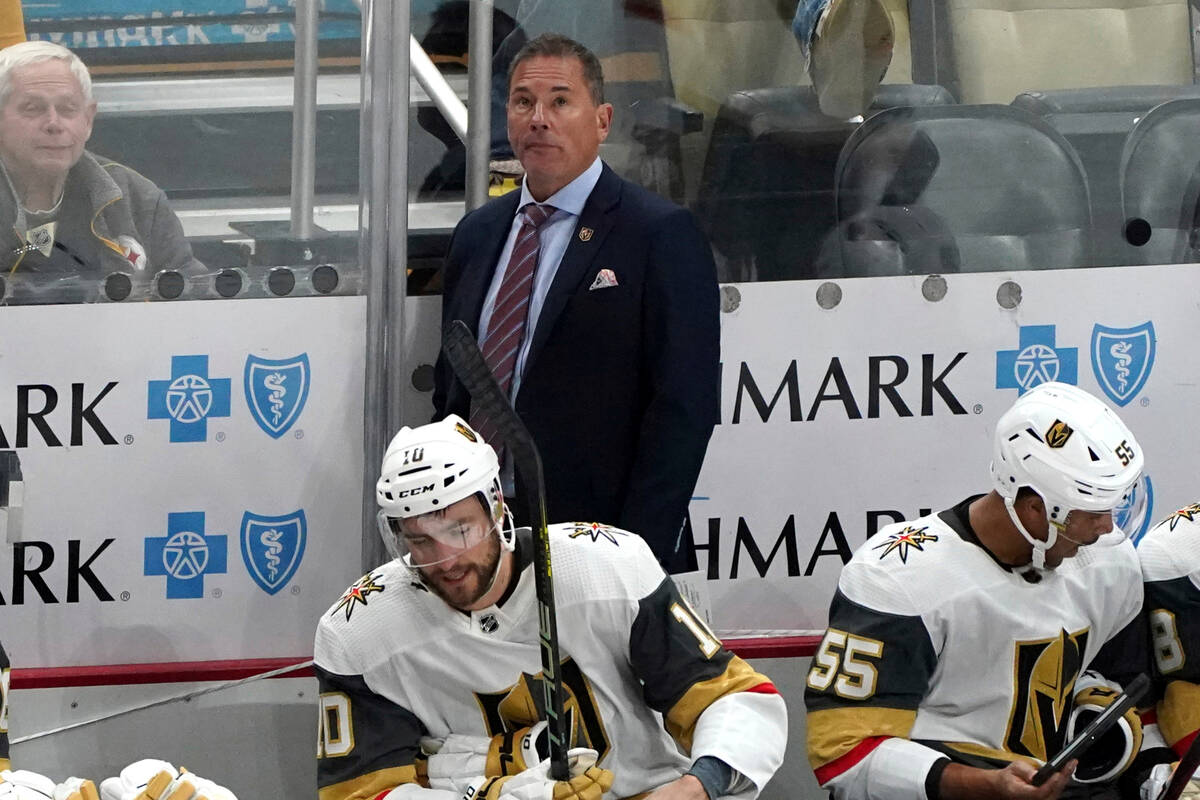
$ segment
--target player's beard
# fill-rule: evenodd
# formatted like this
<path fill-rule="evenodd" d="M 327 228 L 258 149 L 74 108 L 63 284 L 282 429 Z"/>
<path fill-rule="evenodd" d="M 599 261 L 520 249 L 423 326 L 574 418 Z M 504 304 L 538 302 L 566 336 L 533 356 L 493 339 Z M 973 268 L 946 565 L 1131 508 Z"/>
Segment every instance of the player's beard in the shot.
<path fill-rule="evenodd" d="M 419 570 L 427 587 L 454 609 L 466 610 L 473 605 L 491 589 L 497 572 L 501 555 L 501 548 L 498 536 L 489 534 L 485 540 L 458 558 L 449 568 L 442 566 L 427 567 Z M 447 582 L 446 573 L 455 574 L 463 572 L 462 577 L 452 582 Z"/>

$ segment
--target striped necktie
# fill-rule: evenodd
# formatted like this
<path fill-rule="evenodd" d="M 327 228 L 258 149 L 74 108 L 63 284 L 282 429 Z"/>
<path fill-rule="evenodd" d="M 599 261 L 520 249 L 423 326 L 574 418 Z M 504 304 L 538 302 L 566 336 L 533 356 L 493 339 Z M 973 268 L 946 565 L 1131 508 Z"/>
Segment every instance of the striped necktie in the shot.
<path fill-rule="evenodd" d="M 530 203 L 521 209 L 522 222 L 495 301 L 482 348 L 484 358 L 506 397 L 510 396 L 517 359 L 524 337 L 532 293 L 533 281 L 540 249 L 539 230 L 557 209 L 553 206 Z M 472 411 L 470 423 L 500 453 L 499 443 L 494 441 L 497 431 L 493 421 Z"/>

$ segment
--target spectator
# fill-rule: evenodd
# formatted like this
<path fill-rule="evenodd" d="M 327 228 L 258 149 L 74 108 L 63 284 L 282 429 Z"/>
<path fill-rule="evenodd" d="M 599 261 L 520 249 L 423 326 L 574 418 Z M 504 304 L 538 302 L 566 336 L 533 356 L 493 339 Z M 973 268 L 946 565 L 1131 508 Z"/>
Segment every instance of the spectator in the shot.
<path fill-rule="evenodd" d="M 179 221 L 169 207 L 165 194 L 153 183 L 128 167 L 103 159 L 85 150 L 96 110 L 87 68 L 72 52 L 56 44 L 34 40 L 0 50 L 0 162 L 5 177 L 0 188 L 0 275 L 21 274 L 50 281 L 66 276 L 100 278 L 115 271 L 146 279 L 164 268 L 192 273 L 205 269 L 193 256 Z"/>

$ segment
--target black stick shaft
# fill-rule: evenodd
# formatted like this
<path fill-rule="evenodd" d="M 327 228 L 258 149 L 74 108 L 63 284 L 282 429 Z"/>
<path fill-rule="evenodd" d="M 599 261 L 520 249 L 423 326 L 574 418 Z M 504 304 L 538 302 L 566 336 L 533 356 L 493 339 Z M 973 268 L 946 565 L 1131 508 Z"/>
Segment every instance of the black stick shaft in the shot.
<path fill-rule="evenodd" d="M 538 604 L 539 632 L 542 669 L 542 686 L 551 762 L 549 774 L 553 780 L 568 780 L 566 722 L 550 558 L 544 491 L 543 466 L 535 442 L 495 379 L 467 325 L 459 319 L 446 328 L 443 339 L 443 350 L 456 375 L 471 396 L 473 408 L 487 416 L 495 426 L 502 443 L 508 450 L 528 492 L 530 518 L 533 530 L 535 585 Z"/>

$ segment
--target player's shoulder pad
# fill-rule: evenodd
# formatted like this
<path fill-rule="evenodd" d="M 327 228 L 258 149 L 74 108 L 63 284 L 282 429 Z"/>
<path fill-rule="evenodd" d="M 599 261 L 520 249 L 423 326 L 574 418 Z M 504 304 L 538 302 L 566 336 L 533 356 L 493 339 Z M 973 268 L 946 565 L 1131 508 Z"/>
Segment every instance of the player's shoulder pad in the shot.
<path fill-rule="evenodd" d="M 342 659 L 341 654 L 353 654 L 358 659 L 378 651 L 417 646 L 428 638 L 436 628 L 428 619 L 428 606 L 420 601 L 429 593 L 402 564 L 394 560 L 370 571 L 351 584 L 321 616 L 316 633 L 315 658 L 325 668 L 338 671 L 348 665 L 336 663 Z"/>
<path fill-rule="evenodd" d="M 549 525 L 552 565 L 555 582 L 556 600 L 565 601 L 576 594 L 580 600 L 611 598 L 641 598 L 660 584 L 665 574 L 646 542 L 638 535 L 622 529 L 597 523 L 572 523 Z"/>
<path fill-rule="evenodd" d="M 1136 545 L 1144 580 L 1149 581 L 1171 580 L 1195 573 L 1200 573 L 1200 503 L 1192 503 L 1173 512 L 1150 529 Z"/>
<path fill-rule="evenodd" d="M 935 606 L 945 597 L 946 587 L 960 585 L 958 573 L 970 569 L 976 556 L 988 557 L 966 542 L 935 513 L 917 519 L 887 525 L 861 545 L 843 569 L 838 587 L 851 600 L 893 613 L 908 614 L 919 613 Z"/>

